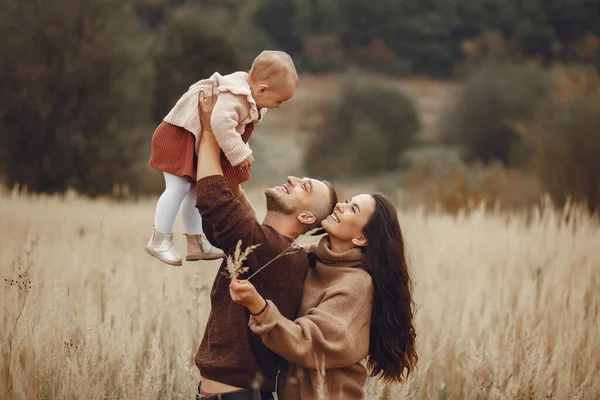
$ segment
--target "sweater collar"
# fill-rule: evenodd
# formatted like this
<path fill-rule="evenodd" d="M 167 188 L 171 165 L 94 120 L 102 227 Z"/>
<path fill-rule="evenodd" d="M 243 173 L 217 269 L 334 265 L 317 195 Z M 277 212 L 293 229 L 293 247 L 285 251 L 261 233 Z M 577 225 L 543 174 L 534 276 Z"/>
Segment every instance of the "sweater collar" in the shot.
<path fill-rule="evenodd" d="M 363 262 L 363 255 L 360 248 L 355 248 L 342 252 L 336 252 L 332 251 L 330 241 L 328 236 L 323 236 L 319 242 L 316 249 L 316 255 L 321 263 L 328 266 L 353 267 L 362 266 Z"/>
<path fill-rule="evenodd" d="M 260 119 L 262 115 L 262 110 L 258 109 L 256 102 L 252 94 L 248 78 L 248 73 L 240 71 L 224 76 L 218 75 L 219 86 L 216 91 L 220 92 L 227 91 L 235 95 L 245 97 L 249 104 L 252 115 L 252 119 Z"/>

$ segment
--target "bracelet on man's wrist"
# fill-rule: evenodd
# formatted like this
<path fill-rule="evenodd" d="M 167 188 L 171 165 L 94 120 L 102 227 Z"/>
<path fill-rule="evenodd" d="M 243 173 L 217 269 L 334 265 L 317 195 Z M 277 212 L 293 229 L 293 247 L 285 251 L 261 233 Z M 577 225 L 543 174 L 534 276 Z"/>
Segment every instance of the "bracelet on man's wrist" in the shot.
<path fill-rule="evenodd" d="M 253 312 L 249 310 L 250 314 L 253 316 L 257 316 L 261 314 L 266 310 L 268 306 L 268 303 L 265 299 L 265 304 L 263 308 L 257 313 L 251 313 Z"/>

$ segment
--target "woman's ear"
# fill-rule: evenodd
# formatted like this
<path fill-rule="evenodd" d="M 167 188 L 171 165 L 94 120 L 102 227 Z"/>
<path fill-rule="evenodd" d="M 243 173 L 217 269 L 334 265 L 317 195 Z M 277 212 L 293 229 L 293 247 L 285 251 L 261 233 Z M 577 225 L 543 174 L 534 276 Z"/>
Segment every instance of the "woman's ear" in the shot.
<path fill-rule="evenodd" d="M 297 217 L 300 222 L 307 225 L 311 225 L 315 223 L 316 222 L 316 218 L 312 213 L 308 212 L 304 212 L 300 214 Z"/>
<path fill-rule="evenodd" d="M 259 86 L 257 91 L 258 93 L 259 96 L 268 90 L 268 85 L 263 84 Z"/>
<path fill-rule="evenodd" d="M 356 246 L 359 247 L 363 247 L 367 246 L 368 242 L 367 238 L 363 235 L 360 236 L 352 239 L 352 243 Z"/>

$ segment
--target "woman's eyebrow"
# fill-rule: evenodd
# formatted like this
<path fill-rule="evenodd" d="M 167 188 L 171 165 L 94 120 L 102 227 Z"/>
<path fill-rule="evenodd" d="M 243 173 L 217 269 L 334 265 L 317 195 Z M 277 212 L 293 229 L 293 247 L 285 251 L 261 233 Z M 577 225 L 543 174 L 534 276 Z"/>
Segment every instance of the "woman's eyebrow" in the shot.
<path fill-rule="evenodd" d="M 359 205 L 356 203 L 355 202 L 352 206 L 353 208 L 356 207 L 356 209 L 357 207 L 359 214 L 361 210 Z M 347 203 L 351 203 L 353 199 L 352 197 L 347 200 Z"/>

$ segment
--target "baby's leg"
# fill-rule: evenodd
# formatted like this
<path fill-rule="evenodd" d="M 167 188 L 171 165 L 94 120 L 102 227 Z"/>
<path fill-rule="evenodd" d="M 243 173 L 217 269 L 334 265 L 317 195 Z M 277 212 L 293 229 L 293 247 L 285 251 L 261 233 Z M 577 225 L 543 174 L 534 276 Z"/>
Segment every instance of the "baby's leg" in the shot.
<path fill-rule="evenodd" d="M 201 216 L 196 207 L 197 194 L 195 185 L 190 185 L 190 187 L 180 206 L 180 213 L 185 234 L 190 235 L 197 235 L 203 233 Z"/>
<path fill-rule="evenodd" d="M 178 211 L 183 201 L 190 189 L 190 183 L 188 179 L 184 177 L 180 177 L 163 171 L 166 187 L 157 204 L 155 219 L 155 229 L 162 233 L 171 233 L 174 222 Z"/>
<path fill-rule="evenodd" d="M 186 261 L 210 260 L 225 257 L 224 252 L 211 244 L 203 233 L 201 216 L 199 212 L 196 208 L 196 201 L 197 197 L 195 184 L 191 186 L 181 204 L 180 211 L 187 243 L 187 252 Z"/>
<path fill-rule="evenodd" d="M 170 265 L 182 265 L 182 259 L 173 246 L 173 240 L 172 229 L 176 215 L 183 200 L 189 190 L 190 183 L 187 178 L 180 177 L 163 171 L 166 187 L 157 204 L 155 216 L 155 229 L 146 247 L 146 252 L 163 262 Z"/>

